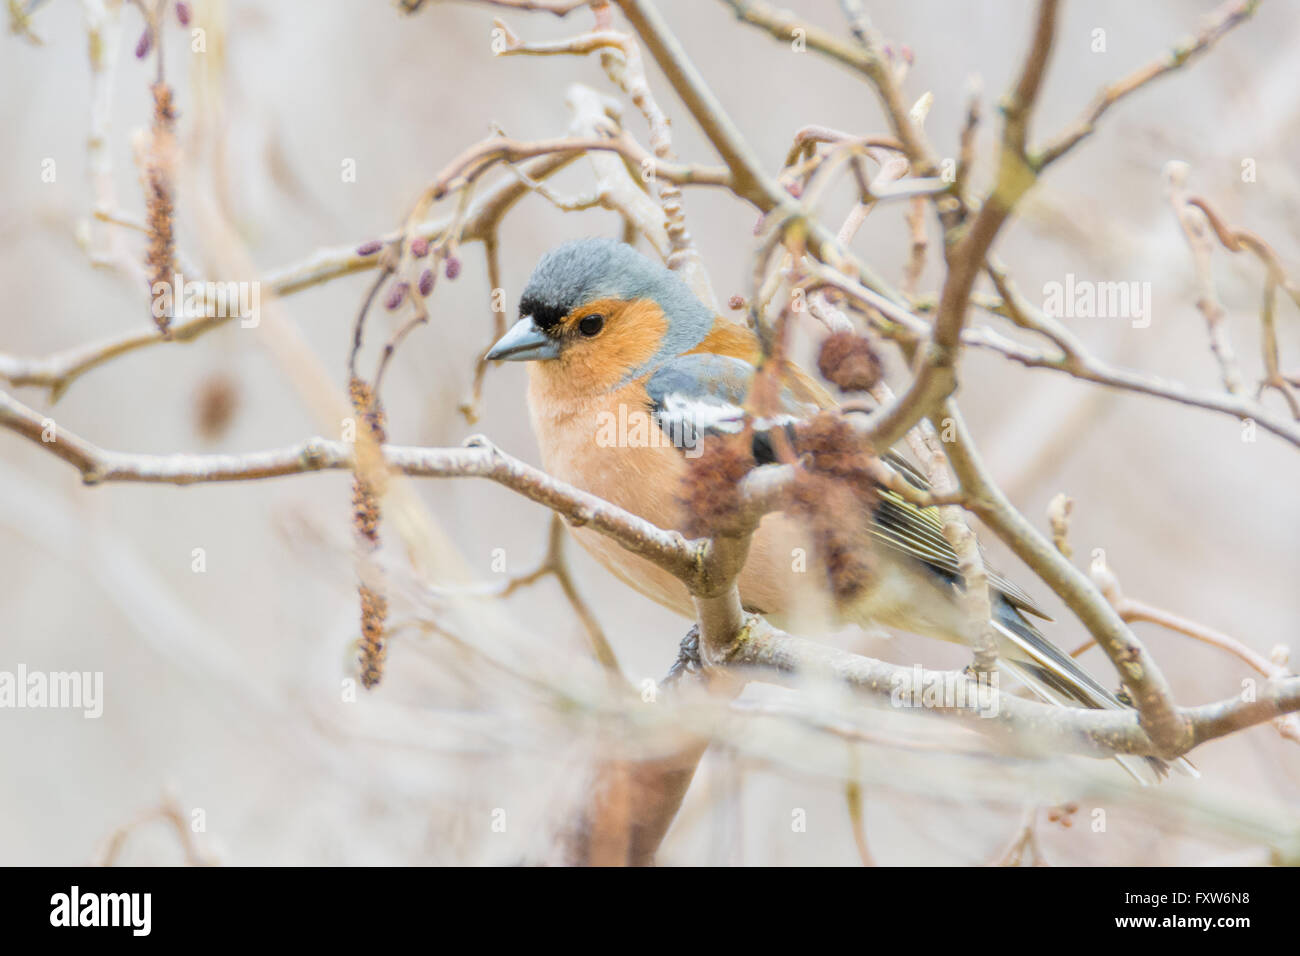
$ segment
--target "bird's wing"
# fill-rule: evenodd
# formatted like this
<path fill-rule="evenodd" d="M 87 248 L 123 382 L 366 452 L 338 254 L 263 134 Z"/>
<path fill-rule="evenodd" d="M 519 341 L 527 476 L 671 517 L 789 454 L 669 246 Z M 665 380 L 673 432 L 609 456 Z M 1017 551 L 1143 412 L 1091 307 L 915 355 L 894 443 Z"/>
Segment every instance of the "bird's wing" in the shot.
<path fill-rule="evenodd" d="M 754 366 L 743 359 L 711 353 L 694 353 L 676 357 L 663 364 L 647 379 L 646 388 L 656 422 L 678 447 L 692 448 L 705 437 L 739 434 L 747 423 L 746 400 L 755 372 Z M 784 388 L 780 396 L 782 408 L 779 414 L 753 422 L 757 434 L 764 434 L 774 428 L 788 425 L 816 414 L 819 406 L 812 402 L 800 401 L 790 388 Z"/>
<path fill-rule="evenodd" d="M 663 364 L 647 380 L 646 387 L 655 420 L 678 448 L 694 448 L 705 436 L 738 434 L 746 425 L 746 397 L 756 370 L 750 362 L 730 356 L 704 352 L 679 356 Z M 944 535 L 938 509 L 915 506 L 895 492 L 882 488 L 870 531 L 878 543 L 916 559 L 955 582 L 960 582 L 958 558 Z M 754 421 L 754 456 L 760 464 L 775 461 L 769 432 L 812 416 L 832 400 L 819 400 L 818 390 L 802 375 L 780 392 L 781 413 Z M 989 584 L 1014 607 L 1043 618 L 1051 620 L 1020 587 L 989 568 Z M 918 490 L 928 490 L 928 483 L 918 470 L 898 455 L 890 451 L 881 457 Z"/>
<path fill-rule="evenodd" d="M 943 521 L 936 507 L 923 508 L 912 504 L 895 492 L 881 488 L 881 503 L 877 510 L 873 535 L 913 554 L 944 574 L 959 580 L 958 558 L 943 533 Z M 986 568 L 990 585 L 1003 594 L 1012 606 L 1047 620 L 1051 620 L 1020 587 L 991 568 Z M 891 451 L 881 457 L 910 484 L 922 491 L 929 491 L 928 482 L 918 470 L 899 455 Z"/>

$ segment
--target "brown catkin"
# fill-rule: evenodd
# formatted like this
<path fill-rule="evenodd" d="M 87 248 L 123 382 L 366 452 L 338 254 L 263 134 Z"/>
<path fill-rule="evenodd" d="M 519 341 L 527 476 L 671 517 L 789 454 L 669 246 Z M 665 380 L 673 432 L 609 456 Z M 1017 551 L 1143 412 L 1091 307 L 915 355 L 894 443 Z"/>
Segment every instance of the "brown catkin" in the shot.
<path fill-rule="evenodd" d="M 823 341 L 818 358 L 818 369 L 825 379 L 847 392 L 867 391 L 880 381 L 882 368 L 880 359 L 872 344 L 867 338 L 848 331 L 841 331 L 832 334 Z"/>
<path fill-rule="evenodd" d="M 349 396 L 354 409 L 364 425 L 365 424 L 375 441 L 382 444 L 387 441 L 386 426 L 386 418 L 381 405 L 376 404 L 370 386 L 359 378 L 353 377 L 349 383 Z"/>
<path fill-rule="evenodd" d="M 836 479 L 851 489 L 863 508 L 869 511 L 878 503 L 877 484 L 872 476 L 873 452 L 870 445 L 860 439 L 853 427 L 833 411 L 824 411 L 796 426 L 793 443 L 795 452 L 804 458 L 808 470 Z"/>
<path fill-rule="evenodd" d="M 201 382 L 195 394 L 195 422 L 198 433 L 206 441 L 216 441 L 224 435 L 232 421 L 239 405 L 239 393 L 235 381 L 228 375 L 218 372 L 210 375 Z"/>
<path fill-rule="evenodd" d="M 690 536 L 710 536 L 734 520 L 739 511 L 737 486 L 755 465 L 750 449 L 752 436 L 747 432 L 733 436 L 712 436 L 701 440 L 699 457 L 687 458 L 688 464 L 679 493 L 687 514 L 687 524 L 682 530 Z"/>
<path fill-rule="evenodd" d="M 154 98 L 152 137 L 145 171 L 146 219 L 149 236 L 147 260 L 151 291 L 157 294 L 158 287 L 171 288 L 174 276 L 175 241 L 174 228 L 174 190 L 173 177 L 176 149 L 174 130 L 176 117 L 170 88 L 165 83 L 156 83 L 151 87 Z M 171 321 L 170 310 L 153 308 L 155 323 L 164 335 L 168 334 Z M 172 289 L 172 310 L 180 307 L 181 289 Z"/>
<path fill-rule="evenodd" d="M 386 651 L 385 628 L 388 604 L 383 594 L 364 582 L 359 585 L 361 612 L 361 636 L 359 648 L 360 674 L 363 686 L 368 689 L 377 685 L 382 678 Z M 374 470 L 359 466 L 354 473 L 352 494 L 353 524 L 359 547 L 364 556 L 373 554 L 380 545 L 379 528 L 382 516 L 379 495 L 369 476 Z M 349 383 L 349 395 L 360 424 L 375 443 L 381 444 L 386 440 L 385 417 L 381 406 L 376 402 L 371 386 L 354 376 Z"/>
<path fill-rule="evenodd" d="M 377 497 L 373 490 L 363 478 L 356 476 L 353 481 L 352 503 L 353 507 L 353 525 L 359 540 L 371 550 L 377 549 L 379 544 L 378 530 L 381 518 L 381 512 Z"/>
<path fill-rule="evenodd" d="M 804 521 L 812 540 L 815 558 L 825 573 L 828 587 L 839 601 L 848 601 L 860 594 L 872 577 L 871 552 L 865 539 L 866 515 L 861 510 L 861 504 L 850 489 L 826 475 L 800 470 L 794 483 L 790 511 Z"/>
<path fill-rule="evenodd" d="M 793 443 L 801 464 L 794 487 L 791 510 L 802 517 L 810 530 L 816 555 L 826 574 L 829 588 L 839 601 L 852 600 L 870 583 L 873 571 L 869 531 L 874 510 L 878 503 L 878 490 L 870 471 L 872 455 L 870 447 L 859 439 L 851 426 L 829 410 L 796 427 Z"/>
<path fill-rule="evenodd" d="M 388 606 L 386 597 L 363 584 L 359 588 L 361 603 L 361 635 L 359 660 L 361 681 L 365 689 L 372 689 L 382 679 L 387 647 L 385 628 Z"/>

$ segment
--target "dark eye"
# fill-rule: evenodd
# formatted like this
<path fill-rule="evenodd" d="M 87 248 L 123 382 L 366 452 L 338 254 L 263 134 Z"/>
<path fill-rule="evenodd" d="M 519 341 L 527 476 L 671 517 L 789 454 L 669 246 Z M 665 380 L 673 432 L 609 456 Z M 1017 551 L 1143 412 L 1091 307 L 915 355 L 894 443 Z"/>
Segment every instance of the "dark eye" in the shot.
<path fill-rule="evenodd" d="M 598 314 L 590 314 L 581 319 L 578 326 L 582 335 L 590 337 L 598 334 L 602 330 L 605 320 L 605 316 Z"/>

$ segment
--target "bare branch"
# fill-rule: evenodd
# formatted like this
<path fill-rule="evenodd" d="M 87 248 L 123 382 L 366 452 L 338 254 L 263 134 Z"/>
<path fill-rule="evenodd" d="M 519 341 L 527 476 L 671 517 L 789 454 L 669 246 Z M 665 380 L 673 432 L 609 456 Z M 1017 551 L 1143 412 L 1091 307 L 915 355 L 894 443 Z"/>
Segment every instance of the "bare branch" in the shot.
<path fill-rule="evenodd" d="M 1082 380 L 1156 397 L 1229 415 L 1240 420 L 1249 420 L 1300 448 L 1300 425 L 1273 414 L 1256 401 L 1222 392 L 1196 389 L 1179 382 L 1132 370 L 1114 367 L 1089 353 L 1080 341 L 1059 322 L 1045 314 L 1017 292 L 995 259 L 987 270 L 1003 297 L 997 305 L 1020 326 L 1043 335 L 1061 349 L 1062 355 L 1049 355 L 998 335 L 988 328 L 968 329 L 962 334 L 965 344 L 991 349 L 1026 367 L 1052 369 Z"/>
<path fill-rule="evenodd" d="M 935 154 L 919 125 L 909 115 L 909 105 L 896 79 L 889 59 L 884 53 L 883 44 L 867 22 L 859 4 L 855 4 L 851 15 L 857 43 L 845 43 L 832 33 L 816 26 L 797 16 L 760 0 L 724 0 L 740 20 L 764 29 L 777 39 L 790 42 L 798 29 L 808 48 L 828 56 L 868 78 L 878 98 L 894 133 L 907 153 L 919 176 L 934 176 L 938 166 Z"/>
<path fill-rule="evenodd" d="M 920 419 L 935 410 L 957 387 L 956 364 L 973 286 L 998 232 L 1035 178 L 1024 154 L 1028 123 L 1050 53 L 1055 27 L 1057 0 L 1042 0 L 1039 5 L 1033 40 L 1014 89 L 1003 106 L 1005 118 L 997 184 L 964 235 L 947 249 L 948 273 L 941 291 L 933 331 L 918 358 L 918 367 L 914 379 L 905 393 L 879 416 L 874 428 L 875 441 L 890 445 Z"/>
<path fill-rule="evenodd" d="M 71 384 L 87 372 L 119 356 L 168 341 L 151 324 L 136 331 L 116 335 L 41 358 L 24 358 L 0 354 L 0 376 L 12 385 L 47 386 L 53 399 L 59 398 Z M 380 267 L 382 261 L 372 252 L 364 252 L 364 242 L 350 245 L 323 249 L 298 262 L 267 272 L 262 279 L 264 290 L 282 297 L 340 277 Z M 498 222 L 529 190 L 513 178 L 487 191 L 471 209 L 464 228 L 464 242 L 483 240 L 494 231 Z M 233 314 L 193 315 L 171 326 L 171 340 L 184 344 L 232 321 Z M 575 152 L 545 156 L 527 168 L 533 179 L 544 179 L 573 162 L 580 154 Z M 451 216 L 421 225 L 413 234 L 432 240 L 439 238 L 453 222 Z M 398 241 L 402 233 L 395 232 L 380 238 L 380 246 Z"/>
<path fill-rule="evenodd" d="M 674 183 L 730 187 L 730 178 L 726 170 L 720 168 L 660 161 L 629 137 L 621 134 L 605 138 L 588 138 L 566 137 L 548 140 L 525 142 L 500 137 L 486 140 L 468 149 L 450 163 L 435 179 L 429 190 L 431 198 L 436 200 L 471 183 L 497 163 L 518 161 L 550 154 L 582 153 L 591 150 L 616 152 L 638 165 L 645 161 L 653 162 L 657 176 Z"/>
<path fill-rule="evenodd" d="M 1188 203 L 1187 186 L 1188 166 L 1181 162 L 1170 162 L 1165 168 L 1169 199 L 1192 252 L 1199 289 L 1197 307 L 1204 317 L 1209 335 L 1211 348 L 1220 366 L 1224 387 L 1231 395 L 1240 395 L 1243 391 L 1243 379 L 1228 332 L 1225 311 L 1215 292 L 1211 260 L 1212 252 L 1212 237 L 1207 219 L 1202 210 Z"/>
<path fill-rule="evenodd" d="M 1196 707 L 1175 709 L 1174 717 L 1188 729 L 1172 754 L 1157 748 L 1132 710 L 1088 710 L 1058 707 L 1005 694 L 998 695 L 995 709 L 989 696 L 993 689 L 970 682 L 969 706 L 926 708 L 931 714 L 958 721 L 983 732 L 996 735 L 1014 749 L 1034 748 L 1099 757 L 1121 754 L 1177 756 L 1206 741 L 1300 710 L 1300 677 L 1292 676 L 1267 682 L 1254 700 L 1236 698 Z M 754 676 L 797 683 L 820 677 L 846 683 L 887 703 L 901 682 L 916 680 L 916 669 L 879 661 L 788 635 L 753 616 L 724 659 L 731 667 L 758 668 Z M 943 682 L 961 679 L 961 673 L 920 670 L 920 678 L 926 686 L 940 686 Z"/>
<path fill-rule="evenodd" d="M 950 427 L 956 439 L 947 444 L 948 456 L 962 486 L 972 497 L 969 507 L 981 519 L 1060 596 L 1103 648 L 1129 689 L 1140 714 L 1140 722 L 1161 755 L 1175 756 L 1187 749 L 1186 741 L 1191 732 L 1173 700 L 1172 692 L 1154 660 L 1088 578 L 1072 565 L 1032 524 L 1012 506 L 982 465 L 955 403 L 950 401 L 943 414 L 943 423 Z"/>
<path fill-rule="evenodd" d="M 1117 577 L 1107 565 L 1103 556 L 1099 556 L 1092 561 L 1090 576 L 1125 622 L 1143 622 L 1152 623 L 1229 653 L 1243 661 L 1262 675 L 1275 679 L 1283 679 L 1293 675 L 1284 664 L 1289 658 L 1289 651 L 1284 647 L 1275 648 L 1273 661 L 1265 657 L 1229 635 L 1152 605 L 1126 596 L 1122 591 Z M 1276 720 L 1275 725 L 1282 737 L 1300 743 L 1300 718 L 1293 714 Z M 1076 655 L 1091 646 L 1090 642 L 1077 650 Z"/>
<path fill-rule="evenodd" d="M 591 4 L 593 0 L 458 0 L 462 2 L 481 4 L 521 11 L 550 13 L 562 18 L 580 8 Z M 426 0 L 399 0 L 401 7 L 408 13 L 414 13 L 425 5 Z"/>
<path fill-rule="evenodd" d="M 1259 0 L 1229 0 L 1211 14 L 1205 27 L 1201 32 L 1176 44 L 1170 52 L 1102 90 L 1082 116 L 1035 154 L 1033 164 L 1040 170 L 1060 158 L 1093 133 L 1099 120 L 1112 106 L 1156 79 L 1189 63 L 1207 51 L 1233 28 L 1254 14 Z"/>
<path fill-rule="evenodd" d="M 1178 709 L 1170 703 L 1159 672 L 1101 594 L 1004 501 L 966 451 L 964 437 L 952 445 L 950 457 L 964 487 L 980 497 L 970 506 L 1064 597 L 1104 647 L 1116 647 L 1117 663 L 1138 704 L 1139 713 L 1061 708 L 1002 695 L 995 719 L 980 718 L 983 708 L 937 708 L 933 712 L 968 722 L 982 730 L 1003 732 L 1024 744 L 1030 740 L 1068 752 L 1105 756 L 1123 753 L 1176 757 L 1202 742 L 1300 710 L 1300 676 L 1269 681 L 1253 700 L 1229 700 L 1194 708 Z M 749 537 L 720 537 L 711 542 L 689 541 L 508 456 L 481 438 L 464 448 L 417 448 L 383 445 L 386 466 L 410 476 L 487 478 L 561 514 L 571 523 L 589 526 L 675 575 L 695 594 L 701 633 L 701 656 L 707 666 L 758 667 L 767 674 L 828 674 L 878 696 L 892 695 L 896 675 L 913 670 L 854 655 L 784 634 L 741 608 L 735 585 Z M 179 484 L 252 480 L 324 470 L 353 470 L 353 448 L 347 443 L 316 439 L 285 449 L 236 455 L 146 455 L 107 451 L 63 430 L 0 392 L 0 427 L 16 432 L 78 468 L 87 483 L 132 482 Z M 1177 730 L 1170 743 L 1162 739 L 1162 720 Z M 756 494 L 751 514 L 766 503 Z M 937 679 L 958 679 L 958 674 L 938 675 Z"/>

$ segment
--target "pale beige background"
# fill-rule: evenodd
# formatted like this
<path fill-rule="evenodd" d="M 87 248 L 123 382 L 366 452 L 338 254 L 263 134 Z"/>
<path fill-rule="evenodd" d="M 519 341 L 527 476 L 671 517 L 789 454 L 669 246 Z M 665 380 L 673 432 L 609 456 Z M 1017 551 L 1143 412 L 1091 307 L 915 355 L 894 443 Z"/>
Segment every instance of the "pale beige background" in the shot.
<path fill-rule="evenodd" d="M 0 435 L 0 668 L 103 670 L 108 698 L 100 721 L 65 712 L 0 712 L 0 863 L 75 863 L 172 785 L 183 805 L 206 811 L 207 836 L 223 860 L 242 864 L 488 862 L 512 857 L 488 829 L 494 807 L 533 819 L 555 763 L 507 740 L 464 754 L 448 712 L 471 702 L 420 692 L 420 654 L 399 643 L 384 688 L 341 713 L 338 698 L 356 629 L 346 476 L 320 475 L 253 485 L 83 488 L 71 469 L 14 436 Z M 229 3 L 226 153 L 232 208 L 259 267 L 279 267 L 324 246 L 356 243 L 399 225 L 422 185 L 494 121 L 517 138 L 552 137 L 568 126 L 563 91 L 574 80 L 607 89 L 595 60 L 491 57 L 491 9 L 437 2 L 412 19 L 383 3 Z M 1092 394 L 1068 381 L 975 353 L 966 359 L 961 397 L 993 471 L 1035 521 L 1060 489 L 1077 499 L 1073 539 L 1080 561 L 1102 546 L 1129 593 L 1233 634 L 1260 651 L 1300 642 L 1300 456 L 1267 434 L 1244 444 L 1237 421 L 1140 397 Z M 1143 331 L 1116 320 L 1073 320 L 1072 328 L 1114 361 L 1216 388 L 1187 251 L 1162 191 L 1161 167 L 1172 158 L 1192 164 L 1192 190 L 1211 197 L 1229 221 L 1267 237 L 1296 275 L 1300 265 L 1296 63 L 1300 7 L 1271 2 L 1203 61 L 1116 107 L 1097 136 L 1054 170 L 998 246 L 1028 294 L 1064 277 L 1151 282 L 1155 321 Z M 85 164 L 89 82 L 79 4 L 55 3 L 35 19 L 45 47 L 0 39 L 0 281 L 0 351 L 37 356 L 147 322 L 145 299 L 118 276 L 91 270 L 73 237 L 91 202 Z M 144 349 L 85 376 L 54 408 L 60 422 L 106 447 L 132 451 L 245 450 L 284 445 L 321 430 L 257 331 L 229 326 L 190 345 Z M 665 14 L 769 169 L 777 167 L 795 130 L 808 122 L 879 133 L 886 127 L 867 88 L 839 68 L 739 25 L 719 2 L 664 0 Z M 480 424 L 471 427 L 454 411 L 490 329 L 481 248 L 468 247 L 460 280 L 439 285 L 431 320 L 399 354 L 387 394 L 395 442 L 454 445 L 476 430 L 529 461 L 538 459 L 523 409 L 523 369 L 508 366 L 489 375 Z M 760 763 L 748 764 L 738 799 L 714 801 L 727 779 L 710 760 L 664 853 L 664 862 L 855 863 L 838 783 Z M 917 51 L 908 92 L 936 94 L 927 127 L 939 151 L 954 153 L 968 75 L 982 75 L 989 115 L 1026 42 L 1029 3 L 869 3 L 880 30 Z M 1210 2 L 1068 4 L 1034 130 L 1042 137 L 1072 118 L 1104 83 L 1139 66 L 1198 24 Z M 900 798 L 885 784 L 868 792 L 868 834 L 885 863 L 969 863 L 987 860 L 1015 830 L 1018 806 L 961 806 L 962 778 L 952 775 L 950 799 Z M 481 580 L 497 547 L 521 570 L 540 549 L 547 515 L 504 490 L 473 481 L 422 482 L 417 491 Z M 1197 751 L 1202 791 L 1226 802 L 1292 813 L 1300 796 L 1300 753 L 1266 726 Z M 579 583 L 611 635 L 629 676 L 659 677 L 685 626 L 575 555 Z M 1043 841 L 1055 861 L 1131 863 L 1216 860 L 1242 843 L 1169 839 L 1139 818 L 1118 814 L 1108 834 L 1048 827 Z M 746 288 L 754 212 L 724 194 L 690 191 L 685 207 L 721 299 Z M 341 384 L 351 321 L 369 279 L 355 276 L 292 297 L 283 304 L 324 368 Z M 540 252 L 564 238 L 618 228 L 609 212 L 563 215 L 532 197 L 510 219 L 500 250 L 511 303 Z M 1185 703 L 1231 695 L 1248 674 L 1242 664 L 1183 638 L 1141 627 Z M 114 105 L 114 160 L 124 209 L 141 211 L 128 139 L 148 121 L 148 68 L 132 59 L 139 17 L 129 12 Z M 1257 370 L 1260 270 L 1252 260 L 1216 254 L 1215 273 L 1245 367 Z M 581 634 L 552 583 L 514 597 L 509 609 L 554 643 L 556 657 L 581 657 Z M 234 426 L 213 446 L 195 432 L 195 388 L 213 374 L 234 379 L 240 400 Z M 907 250 L 900 210 L 873 215 L 855 247 L 881 274 L 898 277 Z M 898 661 L 961 666 L 963 651 L 903 636 L 887 643 L 848 636 L 849 644 Z M 712 151 L 654 70 L 654 90 L 673 118 L 679 156 L 713 163 Z M 166 45 L 184 132 L 193 112 L 185 37 L 173 24 Z M 123 860 L 165 864 L 181 857 L 172 837 L 157 826 L 132 838 Z M 509 23 L 527 38 L 559 37 L 586 27 L 585 12 L 566 20 L 516 13 Z M 1052 634 L 1072 648 L 1082 631 L 1039 582 L 1027 584 L 1059 617 Z M 1278 313 L 1290 368 L 1300 367 L 1300 321 L 1287 301 Z M 190 213 L 183 194 L 179 241 L 197 259 L 206 253 Z M 797 3 L 817 23 L 842 29 L 837 3 Z M 575 193 L 591 184 L 581 163 L 556 182 Z M 1097 403 L 1066 436 L 1054 431 L 1085 400 Z M 992 540 L 988 551 L 1008 571 L 1027 574 Z M 791 833 L 791 808 L 808 809 L 808 833 Z M 50 409 L 41 390 L 18 389 L 22 402 Z M 191 573 L 193 548 L 206 549 L 207 573 Z M 1106 30 L 1106 53 L 1090 52 L 1094 28 Z M 344 159 L 357 161 L 357 182 L 340 182 Z M 1245 157 L 1256 161 L 1257 182 L 1240 180 Z M 985 160 L 994 144 L 992 121 L 979 138 Z M 57 161 L 55 183 L 40 180 L 44 159 Z M 1111 679 L 1096 650 L 1087 659 Z"/>

